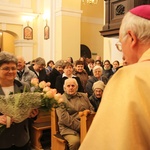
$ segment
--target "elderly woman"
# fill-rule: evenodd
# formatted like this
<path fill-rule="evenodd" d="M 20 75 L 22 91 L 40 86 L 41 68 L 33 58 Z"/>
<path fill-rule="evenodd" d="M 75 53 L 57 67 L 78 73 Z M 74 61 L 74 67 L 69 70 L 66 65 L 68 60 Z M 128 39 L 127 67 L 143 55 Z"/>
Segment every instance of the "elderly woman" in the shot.
<path fill-rule="evenodd" d="M 105 87 L 105 83 L 104 85 L 103 81 L 99 81 L 101 80 L 97 81 L 93 84 L 92 88 L 93 92 L 93 93 L 89 98 L 90 101 L 94 108 L 94 110 L 96 113 L 98 109 L 101 101 L 103 92 Z"/>
<path fill-rule="evenodd" d="M 108 78 L 106 78 L 106 77 L 102 75 L 103 71 L 103 68 L 100 66 L 95 66 L 93 69 L 93 76 L 90 77 L 87 82 L 86 87 L 86 92 L 88 93 L 88 97 L 90 97 L 93 93 L 92 87 L 95 82 L 100 80 L 104 82 L 104 84 L 107 84 L 108 80 Z"/>
<path fill-rule="evenodd" d="M 80 123 L 79 112 L 81 111 L 88 110 L 93 111 L 94 109 L 90 103 L 88 98 L 86 94 L 84 93 L 77 92 L 78 88 L 78 85 L 76 79 L 72 78 L 68 78 L 70 79 L 66 79 L 64 83 L 64 91 L 65 91 L 62 97 L 69 108 L 70 109 L 65 109 L 60 107 L 56 109 L 56 110 L 58 117 L 60 134 L 68 141 L 69 150 L 78 150 L 78 149 L 80 145 L 80 138 L 79 134 L 80 128 Z"/>
<path fill-rule="evenodd" d="M 0 94 L 8 96 L 11 93 L 18 93 L 23 92 L 24 88 L 24 85 L 15 79 L 17 71 L 17 59 L 11 54 L 4 52 L 0 52 Z M 11 126 L 10 127 L 5 129 L 0 135 L 0 150 L 6 150 L 4 149 L 11 150 L 13 149 L 18 150 L 29 150 L 29 139 L 30 139 L 29 135 L 28 122 L 28 118 L 20 123 L 14 123 L 12 119 L 10 122 L 11 122 Z M 0 113 L 0 124 L 6 125 L 7 119 L 6 115 Z M 29 116 L 30 117 L 34 117 L 38 114 L 38 110 L 33 110 Z"/>

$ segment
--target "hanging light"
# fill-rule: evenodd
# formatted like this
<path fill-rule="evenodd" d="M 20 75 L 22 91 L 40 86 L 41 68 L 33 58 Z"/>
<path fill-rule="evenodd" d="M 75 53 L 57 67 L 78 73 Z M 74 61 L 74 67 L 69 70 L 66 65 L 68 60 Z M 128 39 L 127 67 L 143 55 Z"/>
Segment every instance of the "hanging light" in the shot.
<path fill-rule="evenodd" d="M 97 4 L 99 0 L 83 0 L 81 1 L 85 4 Z"/>

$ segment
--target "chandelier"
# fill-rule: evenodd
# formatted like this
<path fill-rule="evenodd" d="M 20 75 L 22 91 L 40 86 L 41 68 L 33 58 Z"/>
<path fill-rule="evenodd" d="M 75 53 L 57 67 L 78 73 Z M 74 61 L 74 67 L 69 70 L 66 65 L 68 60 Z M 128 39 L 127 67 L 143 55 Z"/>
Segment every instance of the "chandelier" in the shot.
<path fill-rule="evenodd" d="M 99 0 L 83 0 L 81 1 L 85 4 L 97 4 Z"/>

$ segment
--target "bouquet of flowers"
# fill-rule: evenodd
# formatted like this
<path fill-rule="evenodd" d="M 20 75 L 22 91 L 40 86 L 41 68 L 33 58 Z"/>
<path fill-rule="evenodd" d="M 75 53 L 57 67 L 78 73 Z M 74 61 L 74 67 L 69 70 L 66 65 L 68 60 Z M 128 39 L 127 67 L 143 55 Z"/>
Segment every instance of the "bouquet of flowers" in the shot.
<path fill-rule="evenodd" d="M 43 81 L 39 83 L 39 79 L 35 78 L 31 80 L 31 92 L 26 92 L 14 94 L 12 94 L 8 96 L 0 95 L 0 112 L 5 115 L 7 116 L 8 122 L 6 126 L 1 124 L 0 127 L 0 134 L 5 127 L 10 127 L 10 123 L 9 121 L 11 117 L 13 121 L 13 122 L 17 123 L 21 122 L 29 117 L 30 112 L 34 109 L 38 108 L 46 110 L 51 110 L 51 108 L 56 107 L 61 107 L 65 108 L 66 106 L 61 97 L 61 94 L 57 93 L 56 89 L 51 89 L 50 87 L 50 83 L 45 83 L 47 82 Z"/>

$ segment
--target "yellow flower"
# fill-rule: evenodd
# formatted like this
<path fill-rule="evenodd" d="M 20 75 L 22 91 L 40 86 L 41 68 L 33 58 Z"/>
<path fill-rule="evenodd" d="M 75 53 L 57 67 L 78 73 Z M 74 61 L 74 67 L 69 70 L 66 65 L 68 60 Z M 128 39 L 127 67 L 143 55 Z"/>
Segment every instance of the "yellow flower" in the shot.
<path fill-rule="evenodd" d="M 54 99 L 58 101 L 61 97 L 61 95 L 62 94 L 58 93 L 54 95 Z"/>
<path fill-rule="evenodd" d="M 45 92 L 45 93 L 49 91 L 50 89 L 51 91 L 51 88 L 47 86 L 43 88 L 43 92 Z"/>
<path fill-rule="evenodd" d="M 47 82 L 46 85 L 46 87 L 50 87 L 51 83 L 49 82 Z"/>
<path fill-rule="evenodd" d="M 57 101 L 59 104 L 64 102 L 64 99 L 60 97 Z"/>
<path fill-rule="evenodd" d="M 57 90 L 56 89 L 52 89 L 51 90 L 53 93 L 54 96 L 57 92 Z"/>
<path fill-rule="evenodd" d="M 46 82 L 44 81 L 42 81 L 39 83 L 39 87 L 42 88 L 42 89 L 46 87 Z"/>
<path fill-rule="evenodd" d="M 39 79 L 37 78 L 32 78 L 31 80 L 31 84 L 36 87 L 37 87 L 39 83 Z"/>
<path fill-rule="evenodd" d="M 52 90 L 49 91 L 45 94 L 47 98 L 53 98 L 54 96 L 54 92 L 53 94 Z"/>

